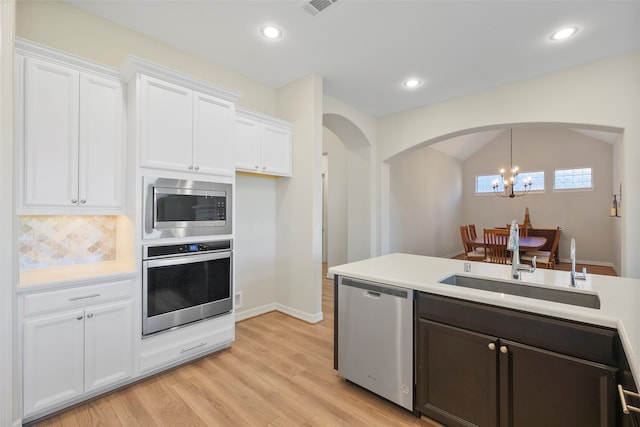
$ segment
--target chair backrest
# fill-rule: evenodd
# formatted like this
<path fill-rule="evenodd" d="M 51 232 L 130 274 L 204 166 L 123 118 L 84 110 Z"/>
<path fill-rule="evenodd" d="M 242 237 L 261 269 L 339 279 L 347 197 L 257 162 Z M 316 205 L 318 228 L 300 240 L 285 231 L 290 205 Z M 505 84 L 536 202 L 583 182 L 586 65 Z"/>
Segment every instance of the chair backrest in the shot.
<path fill-rule="evenodd" d="M 507 246 L 509 235 L 509 229 L 484 229 L 484 238 L 485 256 L 490 262 L 495 263 L 506 264 L 509 258 L 509 254 L 507 250 Z"/>
<path fill-rule="evenodd" d="M 555 232 L 554 237 L 551 248 L 550 249 L 550 254 L 551 252 L 550 258 L 554 257 L 554 255 L 558 247 L 560 239 L 561 233 L 561 228 L 562 227 L 558 226 Z"/>
<path fill-rule="evenodd" d="M 469 231 L 468 226 L 460 226 L 460 230 L 461 240 L 463 245 L 463 249 L 465 253 L 471 252 L 472 250 L 471 246 L 469 243 Z"/>
<path fill-rule="evenodd" d="M 470 239 L 475 240 L 477 237 L 476 231 L 475 224 L 470 224 L 468 225 L 469 235 Z"/>
<path fill-rule="evenodd" d="M 518 224 L 518 227 L 519 237 L 528 237 L 528 229 L 524 223 L 520 224 Z M 506 225 L 507 230 L 510 230 L 511 225 L 510 223 Z"/>

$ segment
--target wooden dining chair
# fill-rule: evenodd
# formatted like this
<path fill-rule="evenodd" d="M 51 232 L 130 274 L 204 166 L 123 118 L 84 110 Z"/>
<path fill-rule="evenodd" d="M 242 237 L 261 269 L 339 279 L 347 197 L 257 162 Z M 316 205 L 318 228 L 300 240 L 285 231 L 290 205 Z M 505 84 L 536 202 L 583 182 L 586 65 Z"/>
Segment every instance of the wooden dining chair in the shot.
<path fill-rule="evenodd" d="M 518 227 L 519 237 L 528 237 L 528 229 L 526 226 L 526 224 L 522 223 L 523 224 L 518 224 Z M 506 225 L 507 230 L 510 230 L 511 225 L 510 223 Z"/>
<path fill-rule="evenodd" d="M 475 224 L 469 224 L 468 227 L 469 231 L 469 235 L 472 240 L 475 240 L 477 237 L 476 231 Z"/>
<path fill-rule="evenodd" d="M 484 229 L 484 245 L 486 261 L 493 263 L 506 264 L 510 261 L 509 252 L 507 249 L 507 245 L 510 233 L 508 229 Z"/>
<path fill-rule="evenodd" d="M 477 249 L 472 246 L 470 240 L 469 230 L 468 226 L 460 226 L 460 231 L 463 248 L 465 255 L 463 259 L 473 261 L 484 261 L 485 257 L 484 249 L 480 250 Z"/>
<path fill-rule="evenodd" d="M 531 263 L 534 256 L 536 257 L 536 261 L 537 265 L 543 265 L 549 269 L 555 269 L 555 253 L 558 247 L 560 239 L 561 233 L 561 227 L 557 227 L 555 232 L 554 237 L 550 251 L 543 251 L 539 250 L 535 251 L 528 251 L 520 256 L 520 260 L 523 262 Z"/>

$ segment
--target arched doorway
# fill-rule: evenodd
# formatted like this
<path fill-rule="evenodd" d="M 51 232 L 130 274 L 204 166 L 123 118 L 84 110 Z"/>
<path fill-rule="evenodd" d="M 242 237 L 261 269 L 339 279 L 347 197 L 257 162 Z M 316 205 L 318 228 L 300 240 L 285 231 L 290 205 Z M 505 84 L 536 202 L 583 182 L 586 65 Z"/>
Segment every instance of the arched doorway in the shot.
<path fill-rule="evenodd" d="M 327 217 L 323 219 L 323 242 L 326 246 L 323 250 L 325 254 L 328 267 L 367 258 L 371 255 L 371 217 L 372 213 L 371 178 L 372 151 L 370 142 L 362 131 L 353 121 L 339 114 L 327 113 L 323 115 L 323 156 L 324 160 L 323 183 L 323 211 Z"/>

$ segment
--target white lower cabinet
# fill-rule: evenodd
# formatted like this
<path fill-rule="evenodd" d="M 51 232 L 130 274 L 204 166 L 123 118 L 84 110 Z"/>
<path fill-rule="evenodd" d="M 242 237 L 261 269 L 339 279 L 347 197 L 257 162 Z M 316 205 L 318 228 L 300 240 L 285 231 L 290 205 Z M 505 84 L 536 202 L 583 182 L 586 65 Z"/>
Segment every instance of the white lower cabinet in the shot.
<path fill-rule="evenodd" d="M 225 314 L 171 331 L 166 332 L 142 340 L 138 357 L 139 369 L 140 373 L 144 375 L 162 370 L 190 359 L 228 347 L 235 338 L 235 317 L 231 314 Z"/>
<path fill-rule="evenodd" d="M 132 303 L 130 297 L 131 281 L 125 281 L 97 286 L 90 286 L 58 291 L 46 292 L 25 296 L 25 307 L 36 307 L 45 314 L 30 315 L 28 309 L 23 324 L 23 413 L 25 417 L 55 407 L 85 394 L 130 378 L 132 374 Z M 100 302 L 114 296 L 127 298 L 114 301 Z M 126 295 L 118 295 L 118 290 L 125 291 Z M 48 306 L 41 302 L 47 300 L 52 303 Z"/>

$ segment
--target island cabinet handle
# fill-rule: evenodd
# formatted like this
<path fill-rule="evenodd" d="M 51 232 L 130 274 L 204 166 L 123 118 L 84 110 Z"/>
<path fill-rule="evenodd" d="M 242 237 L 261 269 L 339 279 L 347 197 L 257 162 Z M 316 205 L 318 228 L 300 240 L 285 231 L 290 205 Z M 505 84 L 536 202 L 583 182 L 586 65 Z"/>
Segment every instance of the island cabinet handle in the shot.
<path fill-rule="evenodd" d="M 623 413 L 625 414 L 629 414 L 632 412 L 640 413 L 640 408 L 630 405 L 626 404 L 626 396 L 628 395 L 636 398 L 640 398 L 640 394 L 629 391 L 623 389 L 622 385 L 618 384 L 618 390 L 622 407 Z"/>
<path fill-rule="evenodd" d="M 507 354 L 508 352 L 508 347 L 506 346 L 501 346 L 500 348 L 500 352 L 504 354 Z"/>
<path fill-rule="evenodd" d="M 496 347 L 495 343 L 492 342 L 488 344 L 488 348 L 492 351 L 495 351 Z"/>

